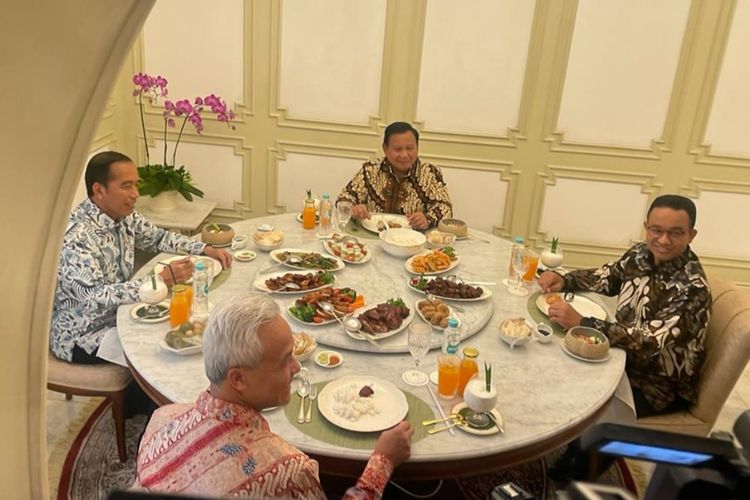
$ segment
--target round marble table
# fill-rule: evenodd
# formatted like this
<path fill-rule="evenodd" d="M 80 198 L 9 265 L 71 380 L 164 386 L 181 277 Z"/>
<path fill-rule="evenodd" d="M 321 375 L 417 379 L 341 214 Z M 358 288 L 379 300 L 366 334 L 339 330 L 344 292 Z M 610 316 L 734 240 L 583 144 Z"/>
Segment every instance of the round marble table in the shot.
<path fill-rule="evenodd" d="M 494 380 L 499 393 L 498 408 L 505 420 L 505 433 L 482 438 L 457 431 L 454 437 L 446 431 L 430 436 L 414 444 L 410 460 L 398 468 L 394 477 L 428 479 L 470 475 L 519 463 L 538 457 L 574 438 L 595 421 L 614 392 L 624 370 L 625 356 L 623 350 L 613 349 L 609 360 L 603 363 L 586 363 L 567 356 L 560 347 L 561 339 L 556 338 L 547 344 L 531 342 L 512 350 L 497 336 L 499 322 L 508 317 L 529 316 L 526 307 L 527 298 L 508 295 L 501 281 L 506 272 L 511 243 L 486 233 L 474 232 L 479 238 L 457 241 L 454 246 L 462 261 L 454 271 L 465 279 L 496 282 L 490 302 L 469 304 L 464 313 L 464 336 L 472 335 L 463 345 L 473 345 L 480 349 L 480 360 L 492 361 Z M 202 356 L 182 357 L 159 350 L 158 345 L 168 327 L 168 323 L 146 324 L 134 322 L 129 315 L 133 305 L 123 305 L 118 310 L 117 325 L 124 351 L 136 379 L 155 401 L 161 404 L 172 402 L 191 403 L 207 385 Z M 333 370 L 320 368 L 311 361 L 304 362 L 315 382 L 352 374 L 374 374 L 412 392 L 433 407 L 427 388 L 407 386 L 401 379 L 401 373 L 414 366 L 409 354 L 400 353 L 396 338 L 377 350 L 365 342 L 355 341 L 357 350 L 343 350 L 345 363 Z M 350 286 L 362 291 L 371 305 L 395 296 L 401 296 L 411 307 L 421 296 L 406 286 L 409 275 L 403 267 L 404 261 L 385 253 L 377 240 L 366 240 L 373 254 L 372 261 L 362 265 L 349 265 L 337 274 L 337 286 Z M 318 460 L 323 472 L 358 476 L 369 455 L 369 451 L 344 448 L 313 439 L 289 423 L 281 409 L 264 413 L 273 431 Z M 254 219 L 232 224 L 237 234 L 252 234 L 260 223 L 268 223 L 286 232 L 285 247 L 323 250 L 313 231 L 305 231 L 291 213 Z M 272 263 L 267 253 L 257 251 L 259 257 L 248 263 L 235 261 L 225 282 L 209 293 L 209 301 L 217 302 L 234 293 L 250 290 L 259 270 Z M 289 319 L 293 331 L 305 330 L 325 342 L 325 338 L 350 341 L 341 330 L 332 325 L 327 327 L 305 327 Z M 435 368 L 438 350 L 432 350 L 423 361 L 425 372 Z M 283 310 L 294 301 L 294 296 L 275 296 Z M 457 400 L 441 403 L 446 415 Z M 139 273 L 147 272 L 163 255 L 143 267 Z M 440 344 L 436 333 L 434 347 Z"/>

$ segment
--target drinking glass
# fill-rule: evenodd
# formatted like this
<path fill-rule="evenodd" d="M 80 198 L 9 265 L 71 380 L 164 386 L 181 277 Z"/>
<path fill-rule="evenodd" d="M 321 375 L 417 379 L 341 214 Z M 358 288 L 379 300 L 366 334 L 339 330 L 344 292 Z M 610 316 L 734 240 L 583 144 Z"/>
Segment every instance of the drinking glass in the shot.
<path fill-rule="evenodd" d="M 528 295 L 528 291 L 523 287 L 522 282 L 523 277 L 530 267 L 530 257 L 528 249 L 519 249 L 515 254 L 512 262 L 514 270 L 516 273 L 516 283 L 514 287 L 508 287 L 508 291 L 511 295 L 518 296 L 524 296 Z"/>
<path fill-rule="evenodd" d="M 539 261 L 540 255 L 535 251 L 527 248 L 527 252 L 529 264 L 528 268 L 523 277 L 523 281 L 526 283 L 532 283 L 536 277 L 536 273 Z"/>
<path fill-rule="evenodd" d="M 337 219 L 339 227 L 339 231 L 343 233 L 352 216 L 352 206 L 351 202 L 345 201 L 339 201 L 336 206 L 337 215 Z"/>
<path fill-rule="evenodd" d="M 432 328 L 423 322 L 419 321 L 413 321 L 409 327 L 407 340 L 409 349 L 417 368 L 407 371 L 402 374 L 402 378 L 408 385 L 419 386 L 425 385 L 428 381 L 428 376 L 423 372 L 419 370 L 419 365 L 421 360 L 428 352 L 430 345 Z"/>

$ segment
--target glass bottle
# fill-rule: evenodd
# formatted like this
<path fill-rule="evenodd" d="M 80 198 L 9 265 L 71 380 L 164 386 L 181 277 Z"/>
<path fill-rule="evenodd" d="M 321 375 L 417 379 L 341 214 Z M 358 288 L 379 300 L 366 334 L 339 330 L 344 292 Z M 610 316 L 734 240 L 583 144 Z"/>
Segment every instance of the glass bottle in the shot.
<path fill-rule="evenodd" d="M 463 350 L 463 358 L 461 362 L 458 391 L 458 395 L 462 397 L 466 386 L 470 379 L 478 373 L 478 368 L 477 359 L 479 355 L 479 350 L 474 347 L 465 347 Z"/>
<path fill-rule="evenodd" d="M 304 206 L 302 214 L 303 229 L 315 229 L 316 223 L 316 218 L 315 201 L 312 197 L 310 190 L 307 190 L 307 196 L 304 202 Z"/>

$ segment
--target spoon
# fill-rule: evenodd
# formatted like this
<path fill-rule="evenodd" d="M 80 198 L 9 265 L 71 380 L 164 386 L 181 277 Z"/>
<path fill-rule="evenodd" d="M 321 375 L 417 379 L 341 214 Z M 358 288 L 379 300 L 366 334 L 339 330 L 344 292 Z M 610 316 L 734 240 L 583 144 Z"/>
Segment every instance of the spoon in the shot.
<path fill-rule="evenodd" d="M 310 384 L 308 378 L 303 378 L 300 382 L 297 392 L 300 397 L 300 407 L 297 418 L 297 423 L 304 423 L 305 419 L 305 398 L 309 394 Z"/>
<path fill-rule="evenodd" d="M 285 264 L 293 265 L 297 265 L 302 262 L 302 258 L 295 256 L 291 256 L 285 261 L 277 262 L 259 271 L 259 273 L 264 274 L 269 272 Z"/>
<path fill-rule="evenodd" d="M 485 285 L 492 286 L 497 284 L 494 282 L 469 281 L 467 281 L 454 274 L 449 274 L 445 279 L 450 282 L 457 284 L 478 285 Z"/>
<path fill-rule="evenodd" d="M 336 315 L 332 304 L 325 302 L 319 302 L 318 305 L 327 313 L 333 315 L 342 326 L 347 333 L 351 334 L 360 332 L 362 325 L 361 321 L 356 318 L 351 316 L 344 321 Z M 359 337 L 365 340 L 372 345 L 379 348 L 379 344 L 366 333 L 359 333 Z"/>
<path fill-rule="evenodd" d="M 296 283 L 292 282 L 288 282 L 275 291 L 278 292 L 290 290 L 301 290 L 301 286 Z"/>

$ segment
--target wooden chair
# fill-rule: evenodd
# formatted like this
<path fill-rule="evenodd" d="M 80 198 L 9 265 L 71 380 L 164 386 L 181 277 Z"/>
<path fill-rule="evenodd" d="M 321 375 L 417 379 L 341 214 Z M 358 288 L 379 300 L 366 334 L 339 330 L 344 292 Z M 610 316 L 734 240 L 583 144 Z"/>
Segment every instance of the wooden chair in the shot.
<path fill-rule="evenodd" d="M 705 340 L 706 358 L 701 372 L 698 403 L 686 411 L 637 419 L 637 424 L 651 429 L 702 436 L 706 436 L 712 429 L 724 404 L 744 370 L 750 356 L 750 295 L 729 282 L 716 278 L 709 278 L 712 295 L 712 311 Z"/>
<path fill-rule="evenodd" d="M 127 458 L 125 443 L 125 416 L 124 407 L 126 390 L 132 379 L 130 371 L 125 367 L 109 363 L 94 365 L 75 364 L 60 360 L 49 352 L 48 359 L 47 388 L 52 391 L 64 393 L 67 399 L 71 399 L 73 395 L 104 397 L 111 402 L 119 457 L 121 462 L 125 462 Z"/>

